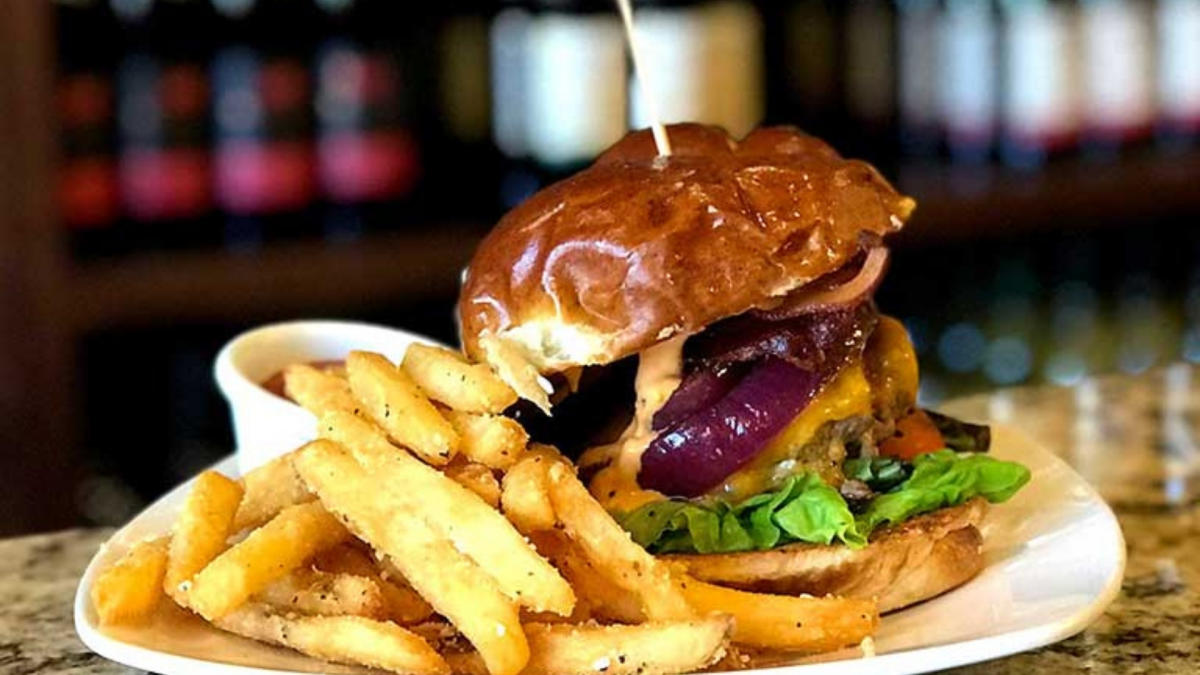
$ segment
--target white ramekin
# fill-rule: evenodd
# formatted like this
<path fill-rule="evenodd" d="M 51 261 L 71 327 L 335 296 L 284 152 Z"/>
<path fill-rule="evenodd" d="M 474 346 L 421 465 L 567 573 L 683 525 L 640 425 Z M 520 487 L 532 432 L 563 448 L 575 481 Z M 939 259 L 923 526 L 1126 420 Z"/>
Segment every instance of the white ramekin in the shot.
<path fill-rule="evenodd" d="M 302 408 L 263 389 L 262 383 L 287 365 L 298 362 L 343 359 L 350 350 L 359 349 L 378 352 L 398 363 L 410 343 L 437 344 L 428 338 L 401 330 L 363 323 L 339 321 L 294 321 L 263 326 L 238 335 L 224 346 L 218 354 L 214 368 L 215 381 L 230 405 L 239 470 L 243 473 L 315 438 L 315 418 Z"/>

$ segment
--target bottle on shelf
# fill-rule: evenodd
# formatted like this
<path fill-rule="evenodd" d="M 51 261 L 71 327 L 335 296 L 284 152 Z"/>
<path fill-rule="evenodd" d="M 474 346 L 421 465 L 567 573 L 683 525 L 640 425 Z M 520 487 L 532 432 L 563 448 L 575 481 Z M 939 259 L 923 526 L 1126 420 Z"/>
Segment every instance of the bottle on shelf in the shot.
<path fill-rule="evenodd" d="M 1158 0 L 1155 7 L 1156 75 L 1159 136 L 1165 146 L 1179 146 L 1192 144 L 1200 135 L 1200 0 Z"/>
<path fill-rule="evenodd" d="M 743 137 L 762 121 L 765 111 L 764 91 L 765 87 L 762 19 L 753 4 L 747 0 L 715 0 L 702 5 L 706 27 L 705 87 L 703 91 L 706 111 L 701 121 L 722 126 L 736 137 Z"/>
<path fill-rule="evenodd" d="M 1153 128 L 1155 104 L 1151 6 L 1148 0 L 1079 0 L 1079 13 L 1081 68 L 1081 106 L 1084 148 L 1090 152 L 1109 156 L 1121 148 L 1144 140 Z"/>
<path fill-rule="evenodd" d="M 123 55 L 117 68 L 118 167 L 123 209 L 131 224 L 129 242 L 136 248 L 169 248 L 211 246 L 220 243 L 220 226 L 214 221 L 209 149 L 210 135 L 208 63 L 213 32 L 213 7 L 202 0 L 114 0 L 112 5 L 121 21 Z"/>
<path fill-rule="evenodd" d="M 842 32 L 840 22 L 843 3 L 832 0 L 791 0 L 791 2 L 762 3 L 765 19 L 768 82 L 775 103 L 770 103 L 771 117 L 776 122 L 798 125 L 808 132 L 842 145 L 845 140 L 854 138 L 853 134 L 845 134 L 849 127 L 844 120 L 841 53 Z"/>
<path fill-rule="evenodd" d="M 998 100 L 1000 85 L 996 6 L 993 0 L 945 0 L 939 24 L 938 103 L 940 126 L 943 130 L 946 150 L 952 160 L 976 164 L 988 161 L 995 144 Z"/>
<path fill-rule="evenodd" d="M 498 170 L 495 196 L 498 208 L 502 210 L 510 208 L 537 190 L 540 185 L 531 160 L 526 123 L 526 113 L 529 102 L 529 81 L 530 35 L 534 21 L 532 5 L 521 0 L 505 0 L 490 20 L 489 35 L 491 118 L 492 141 L 502 162 Z"/>
<path fill-rule="evenodd" d="M 56 107 L 59 137 L 56 201 L 72 252 L 79 257 L 93 257 L 119 252 L 120 203 L 115 145 L 114 73 L 116 56 L 115 18 L 107 4 L 98 0 L 60 0 L 54 5 L 57 31 Z"/>
<path fill-rule="evenodd" d="M 226 246 L 233 248 L 253 248 L 267 241 L 315 234 L 315 215 L 311 212 L 316 197 L 312 110 L 312 86 L 308 61 L 313 43 L 314 18 L 311 5 L 281 0 L 215 0 L 220 19 L 219 40 L 210 68 L 213 91 L 213 176 L 216 202 L 222 213 Z M 287 33 L 274 29 L 286 18 Z"/>
<path fill-rule="evenodd" d="M 701 2 L 685 0 L 666 0 L 635 4 L 635 32 L 645 60 L 641 65 L 647 69 L 657 112 L 663 123 L 694 121 L 718 123 L 714 118 L 716 111 L 710 106 L 709 91 L 714 82 L 709 56 L 712 52 L 708 16 Z M 643 128 L 650 125 L 650 116 L 636 73 L 630 69 L 629 89 L 630 127 Z M 720 92 L 734 97 L 735 92 Z"/>
<path fill-rule="evenodd" d="M 1078 138 L 1079 122 L 1078 105 L 1078 57 L 1074 30 L 1075 8 L 1073 3 L 1057 0 L 1001 0 L 1001 22 L 1002 86 L 1000 98 L 1000 120 L 1002 131 L 1001 156 L 1008 165 L 1024 168 L 1040 166 L 1050 158 L 1072 150 Z"/>
<path fill-rule="evenodd" d="M 886 164 L 894 159 L 897 150 L 896 119 L 897 85 L 896 79 L 897 17 L 895 5 L 887 0 L 853 0 L 845 4 L 842 28 L 845 109 L 854 132 L 844 135 L 842 151 Z"/>
<path fill-rule="evenodd" d="M 408 71 L 396 38 L 405 9 L 385 0 L 319 0 L 326 36 L 316 49 L 316 78 L 315 105 L 318 182 L 327 211 L 322 223 L 327 237 L 337 240 L 357 237 L 365 231 L 397 230 L 413 218 L 414 192 L 423 165 L 415 126 L 414 75 Z"/>
<path fill-rule="evenodd" d="M 939 122 L 938 76 L 940 11 L 937 0 L 897 0 L 897 93 L 898 132 L 901 150 L 907 155 L 917 157 L 929 157 L 939 153 L 941 138 Z"/>
<path fill-rule="evenodd" d="M 509 209 L 543 186 L 583 167 L 599 153 L 625 134 L 627 126 L 627 74 L 624 37 L 619 17 L 607 0 L 537 0 L 530 2 L 506 2 L 492 20 L 490 31 L 492 66 L 493 138 L 503 162 L 497 183 L 500 208 Z"/>
<path fill-rule="evenodd" d="M 535 4 L 535 12 L 528 36 L 527 73 L 526 139 L 530 155 L 544 183 L 577 171 L 627 132 L 627 74 L 625 38 L 620 20 L 608 0 L 541 0 Z"/>
<path fill-rule="evenodd" d="M 422 112 L 427 147 L 426 160 L 426 183 L 421 192 L 427 202 L 436 207 L 436 213 L 427 214 L 431 218 L 459 218 L 491 223 L 500 214 L 490 199 L 462 199 L 464 188 L 475 195 L 494 194 L 498 161 L 490 140 L 489 47 L 489 3 L 484 0 L 456 2 L 435 16 L 426 17 L 430 30 L 424 31 L 430 57 L 423 71 L 426 87 L 430 93 Z"/>
<path fill-rule="evenodd" d="M 721 126 L 736 137 L 744 136 L 762 120 L 765 108 L 761 17 L 751 3 L 743 1 L 702 2 L 683 0 L 660 0 L 638 4 L 635 28 L 644 57 L 643 67 L 647 68 L 658 115 L 664 123 L 691 121 Z M 650 117 L 636 73 L 631 68 L 629 87 L 631 128 L 646 128 L 650 123 Z"/>

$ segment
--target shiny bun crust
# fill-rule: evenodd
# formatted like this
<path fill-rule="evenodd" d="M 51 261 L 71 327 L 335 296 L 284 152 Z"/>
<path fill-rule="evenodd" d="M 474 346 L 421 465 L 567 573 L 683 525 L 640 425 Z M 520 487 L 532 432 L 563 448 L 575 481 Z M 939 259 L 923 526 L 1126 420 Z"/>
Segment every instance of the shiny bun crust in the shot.
<path fill-rule="evenodd" d="M 727 554 L 667 556 L 686 566 L 690 574 L 705 581 L 755 591 L 786 594 L 834 595 L 876 600 L 881 612 L 893 611 L 941 594 L 971 580 L 983 567 L 982 536 L 978 528 L 988 504 L 978 498 L 956 507 L 947 508 L 914 518 L 875 536 L 865 548 L 855 550 L 843 545 L 828 546 L 794 544 L 767 551 Z"/>
<path fill-rule="evenodd" d="M 674 153 L 668 158 L 657 157 L 649 131 L 634 132 L 605 152 L 592 167 L 541 191 L 507 214 L 480 245 L 465 275 L 458 311 L 464 347 L 473 358 L 491 360 L 496 353 L 517 354 L 540 373 L 561 371 L 572 366 L 609 363 L 672 336 L 695 333 L 716 320 L 777 302 L 781 296 L 842 265 L 860 250 L 864 234 L 875 237 L 899 230 L 916 204 L 895 191 L 868 163 L 843 159 L 824 142 L 791 128 L 761 128 L 739 143 L 717 127 L 687 124 L 668 127 Z"/>

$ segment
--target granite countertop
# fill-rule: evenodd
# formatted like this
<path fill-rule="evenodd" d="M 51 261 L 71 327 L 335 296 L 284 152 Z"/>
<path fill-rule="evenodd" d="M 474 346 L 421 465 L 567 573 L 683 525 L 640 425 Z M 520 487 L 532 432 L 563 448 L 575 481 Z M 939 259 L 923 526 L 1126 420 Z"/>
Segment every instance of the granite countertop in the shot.
<path fill-rule="evenodd" d="M 961 669 L 956 673 L 1190 673 L 1200 671 L 1200 446 L 1200 374 L 1182 365 L 1137 376 L 1119 376 L 1089 380 L 1074 388 L 1045 387 L 1012 389 L 955 401 L 941 408 L 956 415 L 1012 423 L 1062 456 L 1101 491 L 1119 517 L 1128 545 L 1127 575 L 1120 595 L 1100 620 L 1079 635 L 1049 647 Z M 0 541 L 0 673 L 126 673 L 130 670 L 91 654 L 75 636 L 71 614 L 74 589 L 85 564 L 111 531 L 79 530 Z"/>
<path fill-rule="evenodd" d="M 75 589 L 84 567 L 112 531 L 108 529 L 70 531 L 0 541 L 0 614 L 0 673 L 91 673 L 102 674 L 135 672 L 91 653 L 75 635 L 72 612 Z"/>

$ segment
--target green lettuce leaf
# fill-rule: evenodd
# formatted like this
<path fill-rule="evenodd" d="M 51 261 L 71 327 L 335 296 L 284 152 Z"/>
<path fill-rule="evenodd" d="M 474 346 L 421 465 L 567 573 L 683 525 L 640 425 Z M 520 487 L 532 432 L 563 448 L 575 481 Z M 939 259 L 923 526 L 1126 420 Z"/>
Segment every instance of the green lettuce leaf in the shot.
<path fill-rule="evenodd" d="M 628 513 L 616 514 L 620 523 L 640 545 L 655 553 L 725 553 L 768 549 L 795 541 L 822 544 L 838 542 L 860 549 L 875 528 L 885 523 L 898 524 L 913 516 L 960 503 L 979 495 L 994 503 L 1005 501 L 1029 480 L 1029 470 L 1016 463 L 1000 461 L 987 456 L 943 450 L 918 457 L 910 467 L 898 467 L 891 463 L 848 465 L 848 475 L 870 477 L 880 484 L 893 484 L 891 491 L 876 497 L 856 519 L 839 493 L 814 474 L 792 476 L 777 489 L 757 495 L 733 505 L 720 500 L 691 501 L 667 500 L 648 504 Z"/>
<path fill-rule="evenodd" d="M 781 543 L 800 541 L 828 544 L 836 540 L 858 547 L 865 545 L 865 538 L 858 533 L 854 517 L 839 493 L 814 475 L 806 474 L 791 477 L 777 490 L 757 495 L 733 506 L 721 501 L 699 502 L 673 500 L 651 503 L 617 518 L 637 543 L 656 553 L 687 552 L 711 553 L 769 549 Z"/>
<path fill-rule="evenodd" d="M 876 497 L 857 520 L 859 528 L 869 532 L 883 523 L 898 524 L 913 516 L 962 503 L 973 497 L 980 496 L 995 504 L 1006 501 L 1031 479 L 1029 469 L 1017 463 L 1002 461 L 980 454 L 957 454 L 949 449 L 917 456 L 914 461 L 912 475 L 891 492 Z"/>

